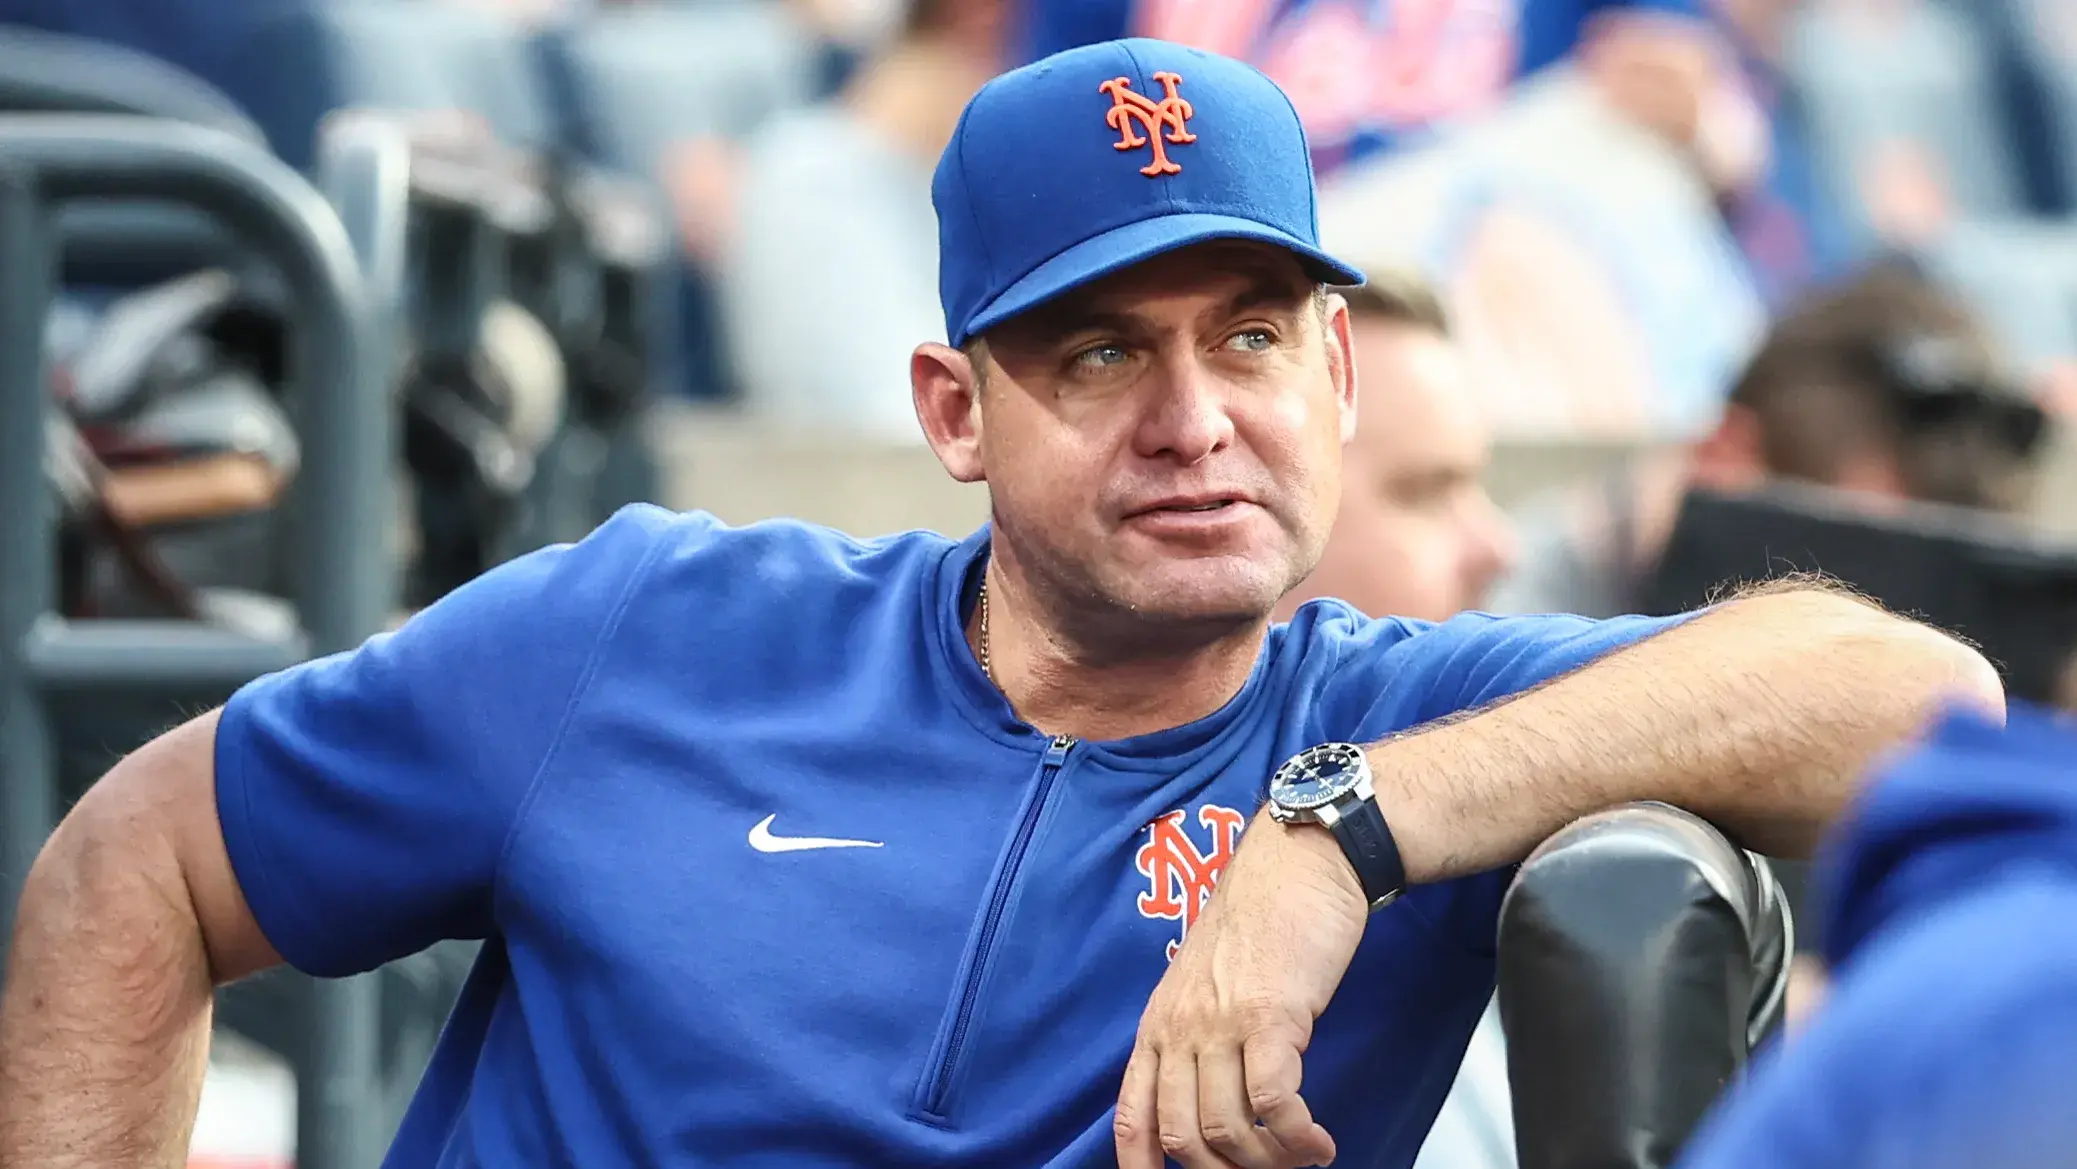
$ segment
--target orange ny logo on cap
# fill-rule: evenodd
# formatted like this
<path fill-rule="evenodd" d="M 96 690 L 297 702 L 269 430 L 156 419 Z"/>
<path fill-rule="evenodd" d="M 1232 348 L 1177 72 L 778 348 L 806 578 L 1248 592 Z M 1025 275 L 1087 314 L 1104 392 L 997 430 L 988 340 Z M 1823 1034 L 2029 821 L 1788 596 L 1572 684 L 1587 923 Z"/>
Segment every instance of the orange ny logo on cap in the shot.
<path fill-rule="evenodd" d="M 1165 96 L 1158 103 L 1143 94 L 1133 91 L 1129 77 L 1119 77 L 1101 84 L 1100 91 L 1111 96 L 1113 104 L 1106 114 L 1106 123 L 1121 134 L 1114 148 L 1123 151 L 1134 150 L 1152 143 L 1153 162 L 1139 170 L 1148 177 L 1180 173 L 1182 167 L 1168 158 L 1165 144 L 1187 144 L 1197 140 L 1186 124 L 1194 115 L 1194 108 L 1176 92 L 1183 78 L 1172 72 L 1163 71 L 1153 74 L 1154 80 L 1163 87 Z M 1136 120 L 1146 133 L 1144 137 L 1133 128 Z"/>

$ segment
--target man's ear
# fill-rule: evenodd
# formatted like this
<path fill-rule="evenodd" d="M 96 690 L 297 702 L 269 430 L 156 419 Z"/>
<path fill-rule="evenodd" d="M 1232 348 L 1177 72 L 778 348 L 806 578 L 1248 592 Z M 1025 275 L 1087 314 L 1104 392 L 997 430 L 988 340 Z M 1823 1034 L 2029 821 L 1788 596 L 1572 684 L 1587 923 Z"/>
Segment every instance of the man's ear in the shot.
<path fill-rule="evenodd" d="M 929 445 L 953 479 L 966 484 L 984 480 L 985 474 L 980 449 L 982 428 L 979 381 L 973 362 L 961 351 L 942 344 L 926 343 L 915 349 L 910 362 L 914 408 Z"/>
<path fill-rule="evenodd" d="M 1323 322 L 1324 340 L 1331 378 L 1333 382 L 1340 414 L 1341 441 L 1345 445 L 1355 438 L 1358 418 L 1358 384 L 1354 345 L 1347 302 L 1341 295 L 1330 293 L 1327 298 Z"/>

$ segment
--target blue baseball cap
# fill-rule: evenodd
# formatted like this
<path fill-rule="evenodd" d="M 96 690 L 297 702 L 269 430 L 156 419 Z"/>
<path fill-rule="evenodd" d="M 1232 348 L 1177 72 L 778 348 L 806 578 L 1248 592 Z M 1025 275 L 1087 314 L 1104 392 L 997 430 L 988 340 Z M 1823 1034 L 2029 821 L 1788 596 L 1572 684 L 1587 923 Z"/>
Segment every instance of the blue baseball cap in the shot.
<path fill-rule="evenodd" d="M 1309 146 L 1298 116 L 1285 93 L 1261 72 L 1237 60 L 1158 40 L 1134 38 L 1067 50 L 993 79 L 970 100 L 936 171 L 932 188 L 940 235 L 940 288 L 949 341 L 953 346 L 1061 294 L 1166 252 L 1213 239 L 1255 240 L 1289 249 L 1325 284 L 1361 285 L 1363 273 L 1320 249 Z"/>

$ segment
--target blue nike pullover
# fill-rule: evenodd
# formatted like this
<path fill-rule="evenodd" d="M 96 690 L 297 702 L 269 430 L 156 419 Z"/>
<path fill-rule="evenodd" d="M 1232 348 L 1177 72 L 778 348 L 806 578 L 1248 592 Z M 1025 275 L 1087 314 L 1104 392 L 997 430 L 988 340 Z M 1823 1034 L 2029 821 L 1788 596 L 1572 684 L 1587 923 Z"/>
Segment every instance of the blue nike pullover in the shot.
<path fill-rule="evenodd" d="M 229 854 L 259 924 L 289 962 L 316 975 L 351 974 L 451 937 L 489 940 L 388 1159 L 391 1166 L 1092 1167 L 1112 1163 L 1111 1114 L 1141 1010 L 1284 758 L 1321 740 L 1368 740 L 1526 688 L 1663 627 L 1662 621 L 1465 616 L 1440 625 L 1363 618 L 1337 603 L 1315 603 L 1270 633 L 1246 687 L 1221 710 L 1191 725 L 1116 743 L 1050 738 L 1021 723 L 979 669 L 962 634 L 989 534 L 957 542 L 922 533 L 864 542 L 794 522 L 730 529 L 707 517 L 634 507 L 585 540 L 501 566 L 368 646 L 260 680 L 228 703 L 217 736 L 218 797 Z M 1506 872 L 1420 887 L 1377 916 L 1307 1055 L 1305 1094 L 1354 1165 L 1407 1166 L 1434 1117 L 1493 985 L 1493 929 Z"/>

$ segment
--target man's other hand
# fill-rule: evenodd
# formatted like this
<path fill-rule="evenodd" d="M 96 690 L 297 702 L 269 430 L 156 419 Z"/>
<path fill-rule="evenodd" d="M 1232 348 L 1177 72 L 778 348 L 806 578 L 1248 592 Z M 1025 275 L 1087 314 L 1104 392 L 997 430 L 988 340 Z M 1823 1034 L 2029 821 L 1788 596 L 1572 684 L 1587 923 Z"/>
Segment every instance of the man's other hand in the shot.
<path fill-rule="evenodd" d="M 1327 1006 L 1354 956 L 1369 912 L 1355 873 L 1326 828 L 1278 824 L 1259 814 L 1145 1009 L 1117 1107 L 1115 1135 L 1120 1169 L 1160 1169 L 1165 1153 L 1189 1169 L 1280 1169 L 1329 1164 L 1335 1156 L 1335 1144 L 1301 1097 L 1302 1061 L 1316 1019 Z"/>

